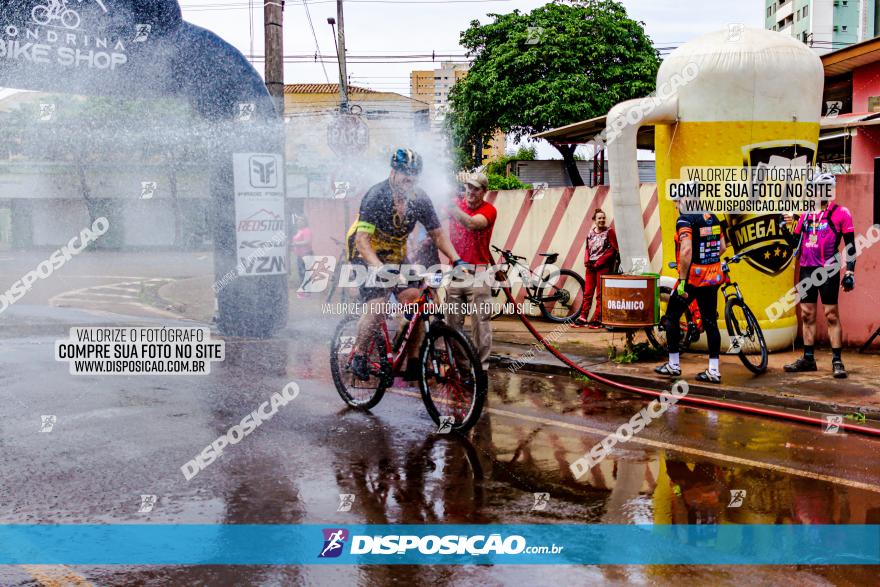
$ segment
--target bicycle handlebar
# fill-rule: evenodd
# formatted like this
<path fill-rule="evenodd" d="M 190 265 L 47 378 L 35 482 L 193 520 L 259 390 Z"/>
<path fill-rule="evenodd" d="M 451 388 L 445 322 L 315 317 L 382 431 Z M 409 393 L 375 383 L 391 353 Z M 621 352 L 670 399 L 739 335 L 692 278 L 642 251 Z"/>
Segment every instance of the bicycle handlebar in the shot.
<path fill-rule="evenodd" d="M 511 250 L 502 249 L 492 244 L 492 249 L 501 254 L 506 259 L 516 260 L 520 260 L 525 261 L 527 258 L 513 254 Z"/>

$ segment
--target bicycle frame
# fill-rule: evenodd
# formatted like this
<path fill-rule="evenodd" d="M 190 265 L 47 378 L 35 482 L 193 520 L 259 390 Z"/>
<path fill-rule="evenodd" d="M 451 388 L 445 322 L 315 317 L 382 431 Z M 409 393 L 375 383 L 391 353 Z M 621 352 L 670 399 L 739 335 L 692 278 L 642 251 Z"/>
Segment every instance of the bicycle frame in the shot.
<path fill-rule="evenodd" d="M 401 370 L 405 357 L 405 352 L 419 322 L 425 322 L 426 335 L 430 328 L 430 323 L 427 312 L 428 308 L 434 300 L 434 295 L 429 286 L 423 286 L 420 296 L 415 303 L 417 307 L 415 313 L 402 332 L 397 335 L 394 341 L 391 340 L 386 321 L 381 320 L 381 332 L 387 352 L 387 358 L 392 367 L 392 372 L 397 373 Z M 349 360 L 354 356 L 356 350 L 353 346 Z"/>
<path fill-rule="evenodd" d="M 518 271 L 521 280 L 526 274 L 529 279 L 523 279 L 523 287 L 526 292 L 526 299 L 534 303 L 549 302 L 556 301 L 556 297 L 546 298 L 541 298 L 540 295 L 543 286 L 550 284 L 542 278 L 543 271 L 547 264 L 545 260 L 534 272 L 527 266 L 516 260 L 505 259 L 497 273 L 503 274 L 503 281 L 507 283 L 510 270 L 515 267 Z M 496 289 L 500 291 L 501 287 L 493 288 L 493 296 Z"/>

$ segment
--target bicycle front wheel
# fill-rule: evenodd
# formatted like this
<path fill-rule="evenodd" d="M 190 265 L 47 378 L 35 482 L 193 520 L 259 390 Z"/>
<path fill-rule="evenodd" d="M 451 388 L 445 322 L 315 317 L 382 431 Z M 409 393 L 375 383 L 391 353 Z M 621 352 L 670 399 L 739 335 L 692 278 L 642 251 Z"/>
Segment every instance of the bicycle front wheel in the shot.
<path fill-rule="evenodd" d="M 561 269 L 554 284 L 545 283 L 539 292 L 538 301 L 539 308 L 544 318 L 552 322 L 561 323 L 574 320 L 580 313 L 584 298 L 585 283 L 583 278 L 573 270 Z"/>
<path fill-rule="evenodd" d="M 367 410 L 377 405 L 392 382 L 392 371 L 388 356 L 388 350 L 383 334 L 378 330 L 371 338 L 364 353 L 369 367 L 369 377 L 364 381 L 352 372 L 351 365 L 355 352 L 355 342 L 357 337 L 359 316 L 348 316 L 338 325 L 331 345 L 330 365 L 332 377 L 337 391 L 346 404 L 354 408 Z"/>
<path fill-rule="evenodd" d="M 423 342 L 420 352 L 420 388 L 424 404 L 431 418 L 441 431 L 466 432 L 479 420 L 487 393 L 488 384 L 486 375 L 472 344 L 466 336 L 450 326 L 441 323 L 432 325 Z"/>
<path fill-rule="evenodd" d="M 744 366 L 754 373 L 761 374 L 767 370 L 768 360 L 768 352 L 763 333 L 754 315 L 740 298 L 733 297 L 728 300 L 725 307 L 725 319 L 729 338 L 737 337 L 738 344 L 740 349 L 738 355 Z"/>

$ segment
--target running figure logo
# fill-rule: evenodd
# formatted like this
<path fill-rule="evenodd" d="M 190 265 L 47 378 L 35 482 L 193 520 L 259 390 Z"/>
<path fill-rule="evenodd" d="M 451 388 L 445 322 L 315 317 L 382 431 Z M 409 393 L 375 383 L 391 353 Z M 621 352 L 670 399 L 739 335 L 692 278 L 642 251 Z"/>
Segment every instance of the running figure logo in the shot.
<path fill-rule="evenodd" d="M 297 291 L 301 293 L 318 293 L 326 290 L 334 273 L 336 266 L 337 257 L 329 256 L 307 256 L 303 256 L 304 263 L 307 268 L 301 285 Z"/>
<path fill-rule="evenodd" d="M 322 529 L 324 537 L 323 548 L 318 558 L 334 558 L 338 557 L 342 554 L 344 544 L 349 535 L 348 531 L 344 529 Z"/>

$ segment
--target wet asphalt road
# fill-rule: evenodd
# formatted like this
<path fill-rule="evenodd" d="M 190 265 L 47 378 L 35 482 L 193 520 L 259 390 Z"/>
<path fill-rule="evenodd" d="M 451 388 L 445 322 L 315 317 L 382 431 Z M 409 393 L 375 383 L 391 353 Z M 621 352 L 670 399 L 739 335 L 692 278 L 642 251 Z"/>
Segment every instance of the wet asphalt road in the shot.
<path fill-rule="evenodd" d="M 729 413 L 675 407 L 579 481 L 572 478 L 567 466 L 646 404 L 643 400 L 585 385 L 569 378 L 493 372 L 489 409 L 468 439 L 439 436 L 412 389 L 390 392 L 371 415 L 346 410 L 329 380 L 327 360 L 331 318 L 304 323 L 294 336 L 268 341 L 227 340 L 227 358 L 207 376 L 69 376 L 66 364 L 54 361 L 54 341 L 65 337 L 70 326 L 175 325 L 175 321 L 130 306 L 126 316 L 19 303 L 0 316 L 0 396 L 6 417 L 0 423 L 4 459 L 0 463 L 0 522 L 5 523 L 309 523 L 322 524 L 377 523 L 880 523 L 880 442 L 865 437 L 828 435 L 814 428 Z M 195 585 L 390 584 L 545 584 L 758 585 L 877 585 L 876 569 L 853 567 L 366 567 L 106 567 L 0 567 L 0 585 Z M 300 384 L 301 395 L 191 481 L 184 479 L 179 467 L 291 380 Z M 139 513 L 142 494 L 157 495 L 157 504 L 150 513 Z M 741 507 L 728 508 L 731 490 L 747 490 Z M 340 494 L 356 495 L 350 512 L 338 512 Z M 533 510 L 536 491 L 551 494 L 545 510 Z M 42 414 L 57 416 L 52 432 L 40 432 Z"/>

